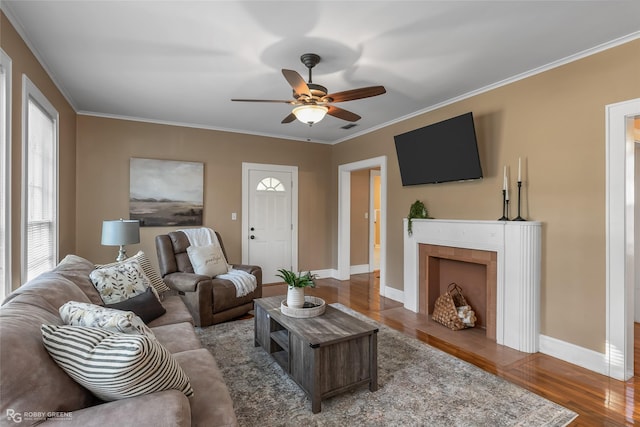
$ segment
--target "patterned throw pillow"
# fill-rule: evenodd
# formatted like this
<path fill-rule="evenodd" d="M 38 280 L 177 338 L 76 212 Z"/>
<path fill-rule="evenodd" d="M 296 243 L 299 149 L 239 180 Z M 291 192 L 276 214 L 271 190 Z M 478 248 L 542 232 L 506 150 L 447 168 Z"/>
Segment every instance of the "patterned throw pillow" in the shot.
<path fill-rule="evenodd" d="M 123 261 L 102 265 L 97 265 L 96 268 L 110 267 L 118 264 L 123 262 L 127 262 L 133 260 L 137 260 L 140 264 L 145 274 L 156 291 L 160 294 L 169 290 L 169 288 L 153 266 L 146 255 L 143 251 L 139 251 L 137 254 L 130 257 Z"/>
<path fill-rule="evenodd" d="M 109 304 L 116 303 L 130 298 L 143 293 L 150 285 L 149 281 L 137 260 L 132 260 L 128 262 L 118 263 L 109 267 L 104 267 L 93 270 L 90 274 L 90 279 L 98 291 L 104 303 Z"/>
<path fill-rule="evenodd" d="M 203 246 L 189 246 L 187 249 L 187 254 L 196 274 L 206 275 L 204 276 L 214 277 L 221 274 L 225 274 L 229 271 L 229 267 L 220 246 L 214 245 L 207 245 Z"/>
<path fill-rule="evenodd" d="M 62 319 L 65 324 L 74 326 L 95 327 L 105 329 L 114 332 L 118 332 L 128 334 L 133 334 L 146 335 L 155 340 L 155 335 L 134 312 L 103 307 L 96 305 L 82 302 L 70 301 L 59 308 L 59 312 Z"/>
<path fill-rule="evenodd" d="M 135 335 L 121 334 L 97 328 L 70 326 L 42 325 L 41 330 L 45 347 L 57 364 L 73 379 L 104 401 L 111 401 L 172 389 L 180 390 L 188 397 L 194 395 L 190 380 L 169 351 L 156 341 L 144 335 Z"/>

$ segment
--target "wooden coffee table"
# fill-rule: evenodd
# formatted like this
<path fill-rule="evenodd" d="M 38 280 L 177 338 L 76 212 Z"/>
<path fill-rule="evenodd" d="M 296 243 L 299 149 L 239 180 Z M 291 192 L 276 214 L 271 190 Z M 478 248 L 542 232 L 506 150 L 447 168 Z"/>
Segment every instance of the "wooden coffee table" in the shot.
<path fill-rule="evenodd" d="M 321 400 L 361 385 L 368 383 L 370 391 L 377 391 L 377 335 L 378 329 L 331 306 L 327 306 L 324 314 L 311 318 L 295 318 L 284 315 L 280 310 L 281 301 L 286 300 L 286 295 L 255 299 L 255 346 L 260 346 L 272 356 L 283 369 L 311 399 L 313 413 L 321 412 Z"/>

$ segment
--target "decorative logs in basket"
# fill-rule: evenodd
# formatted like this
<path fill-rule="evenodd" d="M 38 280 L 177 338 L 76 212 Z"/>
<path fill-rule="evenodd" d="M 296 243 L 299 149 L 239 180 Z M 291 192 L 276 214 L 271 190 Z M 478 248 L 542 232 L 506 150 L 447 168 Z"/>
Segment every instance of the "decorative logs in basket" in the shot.
<path fill-rule="evenodd" d="M 438 297 L 435 303 L 432 315 L 433 320 L 455 331 L 467 328 L 474 327 L 477 319 L 475 313 L 467 302 L 463 295 L 460 286 L 455 283 L 451 283 L 446 292 Z"/>

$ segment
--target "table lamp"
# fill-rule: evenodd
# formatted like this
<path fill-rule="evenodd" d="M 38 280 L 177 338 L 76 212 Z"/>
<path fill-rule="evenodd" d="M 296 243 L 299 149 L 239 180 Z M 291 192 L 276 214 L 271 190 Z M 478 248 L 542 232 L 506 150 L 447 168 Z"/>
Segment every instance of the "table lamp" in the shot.
<path fill-rule="evenodd" d="M 116 261 L 120 262 L 127 258 L 126 251 L 124 246 L 128 244 L 140 243 L 139 228 L 139 220 L 109 220 L 103 221 L 102 230 L 102 235 L 101 244 L 111 246 L 119 246 L 119 252 Z"/>

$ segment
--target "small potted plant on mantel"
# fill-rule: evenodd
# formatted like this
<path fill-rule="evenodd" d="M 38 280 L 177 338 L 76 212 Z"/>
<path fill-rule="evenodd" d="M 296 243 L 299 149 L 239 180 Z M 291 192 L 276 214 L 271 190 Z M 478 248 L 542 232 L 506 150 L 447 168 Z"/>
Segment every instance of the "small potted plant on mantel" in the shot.
<path fill-rule="evenodd" d="M 408 230 L 407 230 L 410 237 L 412 234 L 412 219 L 416 218 L 421 219 L 430 218 L 427 210 L 423 202 L 416 200 L 411 206 L 408 216 L 408 220 L 407 224 Z"/>
<path fill-rule="evenodd" d="M 287 299 L 287 306 L 290 308 L 302 308 L 305 302 L 304 289 L 307 287 L 315 287 L 315 281 L 316 275 L 310 273 L 310 271 L 304 274 L 300 273 L 297 274 L 292 271 L 284 269 L 279 269 L 277 276 L 283 279 L 288 286 Z"/>

